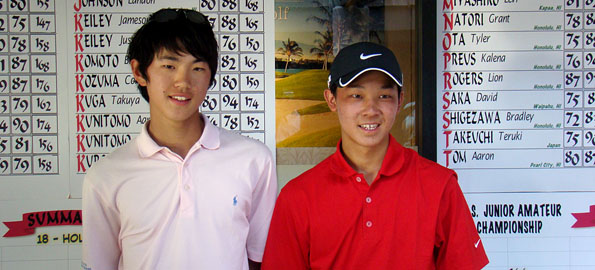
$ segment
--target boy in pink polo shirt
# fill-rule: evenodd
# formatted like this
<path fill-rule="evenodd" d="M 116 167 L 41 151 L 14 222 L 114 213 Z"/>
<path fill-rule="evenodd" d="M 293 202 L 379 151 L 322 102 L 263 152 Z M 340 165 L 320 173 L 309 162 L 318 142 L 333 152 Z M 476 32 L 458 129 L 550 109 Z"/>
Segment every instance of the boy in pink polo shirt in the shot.
<path fill-rule="evenodd" d="M 218 61 L 218 46 L 207 18 L 197 11 L 183 9 L 163 9 L 152 14 L 144 25 L 134 34 L 128 49 L 128 58 L 141 94 L 149 103 L 151 120 L 144 125 L 140 135 L 95 164 L 86 175 L 83 186 L 83 268 L 93 270 L 112 269 L 259 269 L 277 191 L 275 165 L 270 152 L 265 145 L 257 141 L 214 126 L 198 110 L 214 80 Z"/>
<path fill-rule="evenodd" d="M 392 51 L 378 44 L 363 42 L 344 47 L 336 57 L 331 68 L 328 86 L 324 93 L 329 108 L 338 114 L 342 136 L 335 153 L 310 170 L 288 183 L 280 193 L 272 220 L 263 261 L 263 270 L 295 270 L 318 269 L 363 270 L 426 269 L 478 270 L 486 265 L 488 261 L 468 208 L 453 171 L 421 157 L 415 151 L 403 147 L 389 134 L 403 101 L 401 69 Z"/>

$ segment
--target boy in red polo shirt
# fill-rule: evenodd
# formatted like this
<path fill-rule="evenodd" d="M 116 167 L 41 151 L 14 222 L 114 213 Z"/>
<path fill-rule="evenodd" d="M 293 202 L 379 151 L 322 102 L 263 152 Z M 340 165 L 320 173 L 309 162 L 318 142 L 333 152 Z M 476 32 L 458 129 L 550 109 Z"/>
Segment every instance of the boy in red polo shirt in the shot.
<path fill-rule="evenodd" d="M 395 56 L 388 48 L 373 43 L 363 42 L 351 45 L 341 50 L 333 63 L 324 96 L 330 109 L 338 114 L 342 138 L 335 153 L 310 170 L 288 183 L 278 197 L 269 231 L 263 262 L 263 270 L 320 269 L 360 270 L 367 269 L 442 269 L 471 270 L 480 269 L 489 262 L 454 172 L 419 156 L 415 151 L 402 147 L 389 133 L 403 100 L 401 71 Z"/>

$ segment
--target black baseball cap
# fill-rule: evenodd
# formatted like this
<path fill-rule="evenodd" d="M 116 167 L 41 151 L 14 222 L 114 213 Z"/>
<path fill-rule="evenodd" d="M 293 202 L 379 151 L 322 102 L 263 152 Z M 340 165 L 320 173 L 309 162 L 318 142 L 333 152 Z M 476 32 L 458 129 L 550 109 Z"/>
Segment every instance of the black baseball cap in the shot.
<path fill-rule="evenodd" d="M 384 73 L 395 81 L 398 86 L 402 87 L 403 77 L 401 69 L 395 56 L 391 50 L 379 44 L 368 42 L 360 42 L 348 46 L 340 50 L 333 62 L 328 79 L 328 87 L 332 88 L 331 86 L 345 87 L 360 75 L 368 71 L 376 70 Z"/>

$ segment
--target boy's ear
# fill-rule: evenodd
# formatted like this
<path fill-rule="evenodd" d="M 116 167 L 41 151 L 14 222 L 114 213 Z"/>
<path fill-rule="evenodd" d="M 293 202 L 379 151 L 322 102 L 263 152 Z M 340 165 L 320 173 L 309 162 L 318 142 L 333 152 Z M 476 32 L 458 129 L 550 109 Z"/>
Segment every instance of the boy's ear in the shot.
<path fill-rule="evenodd" d="M 399 94 L 398 103 L 398 108 L 401 109 L 403 104 L 404 98 L 404 90 L 401 90 Z"/>
<path fill-rule="evenodd" d="M 336 97 L 332 94 L 331 90 L 327 88 L 327 89 L 324 90 L 324 96 L 328 106 L 331 111 L 335 112 L 336 110 Z"/>
<path fill-rule="evenodd" d="M 133 58 L 130 62 L 131 69 L 134 77 L 138 84 L 144 87 L 146 87 L 147 83 L 147 78 L 146 80 L 140 71 L 139 64 L 138 60 L 134 59 Z"/>

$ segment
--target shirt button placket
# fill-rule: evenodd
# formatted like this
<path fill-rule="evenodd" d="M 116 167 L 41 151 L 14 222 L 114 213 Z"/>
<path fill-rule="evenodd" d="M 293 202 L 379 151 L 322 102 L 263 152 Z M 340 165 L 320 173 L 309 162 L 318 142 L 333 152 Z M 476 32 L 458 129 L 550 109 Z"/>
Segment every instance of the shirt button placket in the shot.
<path fill-rule="evenodd" d="M 366 205 L 367 204 L 369 205 L 372 201 L 371 196 L 370 198 L 369 196 L 365 198 Z M 367 226 L 365 227 L 371 228 L 373 224 L 372 223 L 370 220 L 368 220 L 365 225 Z"/>
<path fill-rule="evenodd" d="M 180 197 L 181 195 L 181 200 L 182 212 L 189 213 L 191 212 L 192 198 L 190 191 L 191 187 L 187 180 L 189 178 L 184 175 L 188 173 L 185 167 L 185 163 L 183 163 L 179 165 L 179 172 L 180 182 L 182 186 L 183 190 L 181 192 Z"/>

